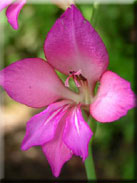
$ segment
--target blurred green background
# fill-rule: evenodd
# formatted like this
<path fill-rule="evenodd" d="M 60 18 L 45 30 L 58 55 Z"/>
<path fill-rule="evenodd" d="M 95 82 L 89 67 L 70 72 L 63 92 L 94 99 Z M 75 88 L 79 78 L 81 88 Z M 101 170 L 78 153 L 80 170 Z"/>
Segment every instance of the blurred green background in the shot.
<path fill-rule="evenodd" d="M 118 4 L 114 5 L 103 4 L 97 5 L 93 8 L 93 4 L 88 4 L 86 5 L 82 4 L 78 6 L 84 15 L 86 19 L 88 19 L 95 28 L 102 38 L 108 50 L 110 62 L 109 65 L 109 69 L 118 74 L 122 77 L 131 82 L 132 89 L 135 90 L 134 75 L 134 46 L 135 38 L 133 5 Z M 134 147 L 134 110 L 130 110 L 126 116 L 113 123 L 102 124 L 98 122 L 98 127 L 93 146 L 93 154 L 95 162 L 96 171 L 98 179 L 134 179 L 134 164 L 135 160 Z M 14 31 L 7 22 L 5 15 L 4 18 L 5 25 L 4 30 L 4 67 L 20 59 L 31 57 L 39 57 L 44 58 L 43 45 L 47 34 L 50 30 L 55 21 L 63 11 L 53 5 L 42 4 L 32 5 L 27 4 L 22 10 L 19 19 L 20 27 L 18 31 Z M 52 175 L 48 164 L 44 156 L 39 147 L 35 147 L 27 152 L 21 152 L 20 145 L 25 132 L 25 123 L 29 119 L 25 116 L 18 121 L 18 125 L 12 129 L 5 131 L 5 150 L 4 148 L 5 156 L 5 179 L 55 179 Z M 84 167 L 80 158 L 78 157 L 73 157 L 63 168 L 59 179 L 71 179 L 82 180 L 86 179 L 86 175 Z M 13 106 L 17 104 L 5 95 L 4 107 L 15 112 L 14 107 Z M 37 110 L 29 110 L 30 115 L 29 117 L 40 111 Z M 17 107 L 16 115 L 18 115 L 18 110 L 22 110 L 22 105 Z"/>

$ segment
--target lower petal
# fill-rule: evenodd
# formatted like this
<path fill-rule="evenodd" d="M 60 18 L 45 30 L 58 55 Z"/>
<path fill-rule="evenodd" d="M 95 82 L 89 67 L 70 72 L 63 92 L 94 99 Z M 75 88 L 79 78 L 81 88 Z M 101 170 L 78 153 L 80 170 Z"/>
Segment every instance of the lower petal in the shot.
<path fill-rule="evenodd" d="M 8 20 L 8 21 L 13 28 L 13 29 L 17 30 L 19 26 L 18 25 L 18 17 L 21 10 L 26 3 L 26 0 L 17 0 L 17 1 L 10 5 L 7 10 L 6 13 Z"/>
<path fill-rule="evenodd" d="M 43 146 L 42 147 L 44 153 L 47 158 L 48 161 L 51 167 L 53 175 L 56 177 L 58 177 L 60 173 L 62 167 L 64 163 L 68 161 L 70 158 L 71 160 L 72 154 L 71 152 L 63 142 L 58 142 L 58 141 L 54 139 L 54 140 L 48 143 L 47 143 Z"/>
<path fill-rule="evenodd" d="M 104 73 L 100 81 L 100 86 L 96 97 L 95 98 L 94 102 L 91 104 L 90 108 L 90 112 L 91 114 L 97 121 L 102 122 L 111 122 L 117 120 L 121 117 L 127 114 L 128 110 L 129 110 L 134 107 L 135 107 L 135 96 L 131 89 L 130 84 L 130 83 L 111 71 L 108 71 Z"/>
<path fill-rule="evenodd" d="M 26 150 L 33 146 L 40 145 L 42 145 L 50 140 L 54 137 L 55 133 L 55 131 L 59 122 L 65 113 L 68 107 L 68 101 L 64 101 L 66 100 L 60 102 L 54 103 L 48 106 L 47 109 L 40 113 L 32 117 L 28 123 L 27 122 L 26 134 L 23 140 L 21 148 L 22 150 Z"/>
<path fill-rule="evenodd" d="M 64 143 L 62 139 L 63 131 L 64 130 L 65 118 L 64 118 L 60 121 L 60 125 L 58 125 L 58 126 L 55 137 L 54 138 L 54 139 L 47 143 L 42 146 L 42 149 L 51 167 L 53 175 L 56 177 L 58 177 L 60 173 L 62 167 L 65 162 L 69 160 L 72 156 L 72 152 L 71 151 Z"/>
<path fill-rule="evenodd" d="M 87 124 L 84 120 L 81 112 L 80 107 L 76 107 L 72 108 L 66 120 L 66 124 L 64 132 L 63 139 L 64 143 L 70 148 L 75 155 L 80 156 L 83 158 L 83 161 L 87 158 L 88 154 L 88 145 L 91 138 L 93 134 L 91 130 Z"/>

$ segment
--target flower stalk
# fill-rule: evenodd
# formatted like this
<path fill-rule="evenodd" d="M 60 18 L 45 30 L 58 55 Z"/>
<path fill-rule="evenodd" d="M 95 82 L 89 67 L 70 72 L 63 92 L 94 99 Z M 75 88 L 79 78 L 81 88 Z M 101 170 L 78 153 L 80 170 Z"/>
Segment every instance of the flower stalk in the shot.
<path fill-rule="evenodd" d="M 89 180 L 96 180 L 96 176 L 94 163 L 93 159 L 92 150 L 92 140 L 93 142 L 92 138 L 89 144 L 88 152 L 88 156 L 86 160 L 85 161 L 85 167 L 88 181 Z"/>
<path fill-rule="evenodd" d="M 85 161 L 85 167 L 87 178 L 89 181 L 92 180 L 96 180 L 97 178 L 96 179 L 96 174 L 94 162 L 93 157 L 92 147 L 92 143 L 95 137 L 95 135 L 97 128 L 97 124 L 95 120 L 90 117 L 89 116 L 88 123 L 88 124 L 93 132 L 93 135 L 91 140 L 90 141 L 88 148 L 88 156 L 86 160 Z M 86 116 L 85 114 L 84 117 Z"/>

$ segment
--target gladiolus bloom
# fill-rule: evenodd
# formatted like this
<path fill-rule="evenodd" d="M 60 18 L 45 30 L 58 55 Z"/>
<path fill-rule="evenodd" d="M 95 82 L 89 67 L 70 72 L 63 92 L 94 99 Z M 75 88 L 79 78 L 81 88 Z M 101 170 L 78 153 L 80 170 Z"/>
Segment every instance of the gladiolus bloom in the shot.
<path fill-rule="evenodd" d="M 13 63 L 1 71 L 0 72 L 0 84 L 6 91 L 11 98 L 30 107 L 38 108 L 48 106 L 44 111 L 32 117 L 27 124 L 25 136 L 22 143 L 22 150 L 26 150 L 34 146 L 41 146 L 44 153 L 51 167 L 54 176 L 59 176 L 63 164 L 71 158 L 73 154 L 82 157 L 83 161 L 88 157 L 88 144 L 93 134 L 90 128 L 83 118 L 81 109 L 87 108 L 92 116 L 99 122 L 111 122 L 117 120 L 122 116 L 126 115 L 127 111 L 135 106 L 135 97 L 130 87 L 130 83 L 111 71 L 107 70 L 109 60 L 107 51 L 103 42 L 98 34 L 87 20 L 85 20 L 80 11 L 73 5 L 69 8 L 68 8 L 62 16 L 57 20 L 48 34 L 44 46 L 44 52 L 48 62 L 39 58 L 29 58 Z M 69 89 L 69 79 L 72 77 L 80 92 L 76 93 Z M 68 77 L 64 85 L 54 71 L 57 70 L 69 76 Z M 100 85 L 96 95 L 95 95 L 94 91 L 96 84 L 99 80 Z"/>
<path fill-rule="evenodd" d="M 18 17 L 21 10 L 26 3 L 27 0 L 15 0 L 17 1 L 11 0 L 0 0 L 0 11 L 1 11 L 5 8 L 7 8 L 6 13 L 6 14 L 8 21 L 12 27 L 13 29 L 17 30 L 19 26 L 18 23 Z"/>
<path fill-rule="evenodd" d="M 18 17 L 20 13 L 21 10 L 25 4 L 26 4 L 27 0 L 0 0 L 0 12 L 5 8 L 7 8 L 6 13 L 7 18 L 9 23 L 12 27 L 13 29 L 17 30 L 19 28 L 18 21 Z M 61 8 L 65 10 L 69 7 L 70 7 L 71 4 L 74 4 L 74 0 L 51 0 L 51 2 L 55 4 Z"/>

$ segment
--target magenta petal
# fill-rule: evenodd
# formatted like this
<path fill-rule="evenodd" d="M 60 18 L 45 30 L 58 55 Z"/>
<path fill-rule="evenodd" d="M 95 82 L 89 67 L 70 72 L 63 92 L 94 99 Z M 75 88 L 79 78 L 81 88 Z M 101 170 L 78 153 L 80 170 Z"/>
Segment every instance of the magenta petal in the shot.
<path fill-rule="evenodd" d="M 0 83 L 6 91 L 10 97 L 19 102 L 27 105 L 28 106 L 37 108 L 46 106 L 47 105 L 53 102 L 58 99 L 62 98 L 63 94 L 67 96 L 69 96 L 71 92 L 67 88 L 63 86 L 62 82 L 60 81 L 52 67 L 45 61 L 39 58 L 29 58 L 27 59 L 21 60 L 14 63 L 10 65 L 1 71 L 0 72 Z"/>
<path fill-rule="evenodd" d="M 104 73 L 100 81 L 100 86 L 97 95 L 94 100 L 96 100 L 91 104 L 90 108 L 90 112 L 93 117 L 100 122 L 111 122 L 117 120 L 121 117 L 127 114 L 128 110 L 134 107 L 135 107 L 135 96 L 131 89 L 130 84 L 130 83 L 111 71 L 108 71 Z"/>
<path fill-rule="evenodd" d="M 83 161 L 87 158 L 88 154 L 88 145 L 91 138 L 93 134 L 91 130 L 87 124 L 84 120 L 81 112 L 80 107 L 75 107 L 73 108 L 72 108 L 66 120 L 66 124 L 64 132 L 63 139 L 64 143 L 71 149 L 74 154 L 83 158 Z"/>
<path fill-rule="evenodd" d="M 65 12 L 56 22 L 49 33 L 45 42 L 44 48 L 45 54 L 49 63 L 55 67 L 58 70 L 68 75 L 70 71 L 74 71 L 76 72 L 80 70 L 82 71 L 82 75 L 87 78 L 91 81 L 93 82 L 99 79 L 101 75 L 106 69 L 108 65 L 108 56 L 107 51 L 103 42 L 98 34 L 87 20 L 85 20 L 80 11 L 73 5 L 72 4 L 71 8 L 68 8 Z"/>
<path fill-rule="evenodd" d="M 22 145 L 22 150 L 26 150 L 33 146 L 39 145 L 43 145 L 45 143 L 49 141 L 54 137 L 55 131 L 59 122 L 65 113 L 68 107 L 68 101 L 63 101 L 61 102 L 54 103 L 50 105 L 49 105 L 47 109 L 40 113 L 32 117 L 28 123 L 27 122 L 26 134 L 23 140 Z"/>
<path fill-rule="evenodd" d="M 21 10 L 26 3 L 26 0 L 18 0 L 16 1 L 8 7 L 6 13 L 8 20 L 8 21 L 13 28 L 13 29 L 17 30 L 19 26 L 18 25 L 18 17 Z"/>
<path fill-rule="evenodd" d="M 11 4 L 13 0 L 0 0 L 0 11 L 1 11 L 5 8 L 10 4 Z"/>
<path fill-rule="evenodd" d="M 64 143 L 62 139 L 63 132 L 65 123 L 65 118 L 63 118 L 60 122 L 57 128 L 56 133 L 54 139 L 42 146 L 43 151 L 51 167 L 53 175 L 56 177 L 58 177 L 60 173 L 62 167 L 65 162 L 69 160 L 72 156 L 72 152 L 71 151 Z"/>

